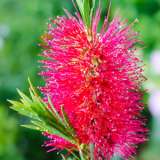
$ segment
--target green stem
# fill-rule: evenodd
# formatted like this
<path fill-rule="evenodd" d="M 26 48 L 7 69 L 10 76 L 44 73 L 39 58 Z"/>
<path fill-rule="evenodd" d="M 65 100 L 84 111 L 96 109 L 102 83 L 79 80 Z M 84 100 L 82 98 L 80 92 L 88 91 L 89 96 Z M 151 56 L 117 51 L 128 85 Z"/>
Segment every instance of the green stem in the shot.
<path fill-rule="evenodd" d="M 82 160 L 86 160 L 82 150 L 83 150 L 83 145 L 82 145 L 80 146 L 79 147 L 79 151 L 80 159 Z"/>
<path fill-rule="evenodd" d="M 83 154 L 82 150 L 79 150 L 79 152 L 81 160 L 85 160 Z"/>
<path fill-rule="evenodd" d="M 90 156 L 91 160 L 94 160 L 94 144 L 89 144 Z"/>

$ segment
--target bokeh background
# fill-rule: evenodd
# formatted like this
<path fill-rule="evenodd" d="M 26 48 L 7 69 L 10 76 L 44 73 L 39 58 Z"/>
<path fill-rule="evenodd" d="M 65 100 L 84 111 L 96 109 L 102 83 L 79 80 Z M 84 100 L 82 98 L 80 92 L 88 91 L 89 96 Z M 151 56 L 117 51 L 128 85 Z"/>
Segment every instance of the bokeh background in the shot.
<path fill-rule="evenodd" d="M 64 14 L 63 8 L 66 8 L 74 14 L 74 8 L 70 0 L 0 0 L 0 160 L 8 160 L 12 159 L 17 160 L 43 160 L 54 159 L 52 160 L 60 159 L 58 153 L 46 153 L 46 150 L 41 146 L 43 143 L 44 137 L 35 131 L 30 130 L 20 127 L 20 124 L 24 123 L 26 119 L 16 114 L 16 113 L 9 109 L 9 105 L 6 99 L 16 99 L 17 97 L 16 88 L 20 88 L 23 91 L 27 92 L 28 85 L 27 78 L 30 77 L 34 85 L 40 85 L 44 82 L 37 74 L 40 69 L 39 68 L 38 60 L 41 49 L 38 45 L 40 41 L 41 36 L 47 28 L 48 19 Z M 145 62 L 145 73 L 148 79 L 143 86 L 147 91 L 144 97 L 145 107 L 144 115 L 147 117 L 147 125 L 150 130 L 148 137 L 149 137 L 149 141 L 139 147 L 136 160 L 160 160 L 160 0 L 112 0 L 110 18 L 112 18 L 115 12 L 117 12 L 127 19 L 131 24 L 136 18 L 140 21 L 135 26 L 136 30 L 140 33 L 141 40 L 145 42 L 144 49 L 139 54 Z M 107 0 L 101 0 L 103 8 L 103 17 L 106 13 L 107 5 Z"/>

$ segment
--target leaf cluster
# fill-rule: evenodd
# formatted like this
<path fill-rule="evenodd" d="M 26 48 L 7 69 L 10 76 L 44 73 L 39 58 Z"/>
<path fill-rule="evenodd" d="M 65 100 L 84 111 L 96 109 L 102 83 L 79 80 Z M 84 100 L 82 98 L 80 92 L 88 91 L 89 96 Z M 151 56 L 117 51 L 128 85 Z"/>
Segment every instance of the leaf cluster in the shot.
<path fill-rule="evenodd" d="M 95 0 L 76 0 L 77 5 L 81 14 L 83 20 L 87 27 L 90 28 L 91 26 L 92 19 L 93 15 L 93 13 L 95 6 Z"/>
<path fill-rule="evenodd" d="M 76 144 L 77 142 L 75 134 L 73 129 L 70 123 L 67 115 L 62 105 L 61 110 L 61 115 L 57 112 L 52 103 L 49 97 L 48 99 L 48 103 L 50 104 L 46 104 L 38 95 L 30 81 L 29 80 L 30 86 L 29 90 L 30 94 L 30 97 L 26 96 L 24 93 L 19 90 L 18 91 L 18 92 L 20 96 L 20 101 L 16 101 L 10 100 L 8 101 L 12 104 L 11 108 L 16 111 L 20 114 L 30 118 L 30 122 L 21 126 L 31 129 L 37 130 L 41 132 L 47 132 L 47 133 L 56 135 L 61 137 L 73 144 Z"/>

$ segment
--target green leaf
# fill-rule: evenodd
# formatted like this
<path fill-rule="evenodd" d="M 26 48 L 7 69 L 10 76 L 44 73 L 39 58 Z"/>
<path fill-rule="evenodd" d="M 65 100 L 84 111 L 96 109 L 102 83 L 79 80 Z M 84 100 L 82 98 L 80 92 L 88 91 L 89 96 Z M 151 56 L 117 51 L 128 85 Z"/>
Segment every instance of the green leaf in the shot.
<path fill-rule="evenodd" d="M 67 150 L 74 158 L 74 160 L 80 160 L 80 158 L 76 155 L 77 154 L 72 151 L 68 149 Z"/>
<path fill-rule="evenodd" d="M 51 101 L 50 97 L 48 97 L 48 102 L 51 108 L 52 113 L 54 113 L 58 121 L 62 122 L 62 120 L 59 114 L 53 105 Z"/>
<path fill-rule="evenodd" d="M 38 97 L 38 95 L 35 88 L 34 87 L 31 82 L 30 78 L 28 78 L 28 79 L 30 90 L 34 93 L 32 94 L 37 96 L 35 97 Z"/>
<path fill-rule="evenodd" d="M 83 12 L 83 4 L 82 0 L 76 0 L 77 4 L 78 7 L 82 17 L 83 17 L 84 13 Z"/>
<path fill-rule="evenodd" d="M 74 135 L 75 133 L 73 128 L 70 123 L 69 119 L 65 111 L 63 106 L 62 105 L 61 109 L 64 123 L 66 128 L 68 128 L 68 129 L 71 133 L 72 134 Z"/>
<path fill-rule="evenodd" d="M 95 5 L 96 3 L 95 4 L 96 0 L 92 0 L 92 4 L 90 5 L 91 9 L 90 16 L 90 25 L 92 22 L 92 20 L 94 12 Z"/>
<path fill-rule="evenodd" d="M 31 100 L 23 93 L 18 89 L 17 90 L 17 91 L 21 98 L 21 102 L 25 104 L 27 106 L 29 106 L 31 102 Z"/>
<path fill-rule="evenodd" d="M 61 154 L 62 160 L 67 160 L 63 154 Z"/>
<path fill-rule="evenodd" d="M 90 1 L 88 0 L 83 0 L 83 7 L 84 19 L 87 26 L 88 27 L 90 27 L 90 10 L 91 12 L 90 5 Z"/>
<path fill-rule="evenodd" d="M 93 13 L 95 6 L 95 0 L 76 0 L 77 5 L 81 14 L 83 20 L 85 24 L 88 29 L 91 27 L 92 17 L 93 19 Z"/>
<path fill-rule="evenodd" d="M 40 130 L 40 128 L 34 125 L 30 124 L 26 125 L 28 124 L 24 125 L 20 125 L 23 127 L 30 129 L 36 130 Z"/>
<path fill-rule="evenodd" d="M 9 102 L 12 104 L 11 108 L 16 111 L 20 114 L 30 118 L 30 122 L 31 123 L 22 125 L 24 127 L 32 129 L 41 131 L 42 132 L 47 132 L 61 137 L 65 139 L 73 144 L 77 144 L 76 139 L 74 135 L 74 132 L 73 127 L 71 131 L 71 126 L 69 125 L 69 121 L 66 114 L 63 111 L 63 115 L 66 116 L 62 118 L 59 114 L 54 107 L 52 103 L 49 98 L 49 103 L 51 107 L 51 108 L 45 103 L 43 101 L 38 95 L 30 81 L 29 79 L 30 86 L 29 91 L 30 93 L 30 97 L 26 96 L 24 93 L 19 90 L 18 91 L 18 92 L 20 96 L 20 101 L 14 101 L 10 100 Z"/>
<path fill-rule="evenodd" d="M 24 106 L 24 104 L 20 102 L 11 100 L 7 100 L 12 104 L 11 109 L 12 109 L 18 112 L 22 115 L 35 119 L 39 118 L 38 117 L 36 113 L 34 112 L 33 111 L 30 107 L 26 106 Z"/>

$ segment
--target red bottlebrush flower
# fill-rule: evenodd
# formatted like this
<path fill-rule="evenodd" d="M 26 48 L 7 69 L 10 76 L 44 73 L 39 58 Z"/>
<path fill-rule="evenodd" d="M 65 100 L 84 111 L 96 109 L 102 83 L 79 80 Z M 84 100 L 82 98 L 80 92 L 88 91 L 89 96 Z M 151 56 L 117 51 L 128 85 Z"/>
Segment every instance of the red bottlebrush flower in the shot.
<path fill-rule="evenodd" d="M 59 17 L 50 23 L 49 26 L 48 33 L 43 37 L 45 45 L 43 55 L 46 59 L 40 62 L 43 64 L 44 71 L 39 74 L 45 78 L 46 85 L 40 89 L 45 96 L 49 96 L 57 111 L 60 111 L 61 106 L 63 106 L 66 112 L 80 142 L 84 144 L 93 144 L 94 146 L 95 160 L 99 159 L 100 157 L 104 157 L 109 160 L 112 156 L 117 155 L 126 159 L 135 153 L 136 145 L 146 140 L 143 132 L 147 132 L 141 119 L 140 112 L 143 108 L 143 105 L 141 101 L 142 95 L 140 88 L 143 78 L 143 70 L 140 65 L 140 61 L 135 55 L 136 49 L 134 44 L 138 42 L 137 33 L 132 31 L 131 26 L 127 26 L 126 22 L 121 21 L 120 17 L 115 17 L 109 25 L 106 19 L 101 31 L 98 33 L 97 28 L 100 17 L 100 12 L 98 9 L 97 13 L 92 22 L 92 26 L 90 30 L 88 30 L 80 17 L 73 17 L 68 12 L 66 17 Z M 54 135 L 49 135 L 48 137 L 53 141 L 48 142 L 48 146 L 52 146 L 58 149 L 68 148 L 75 146 Z"/>

